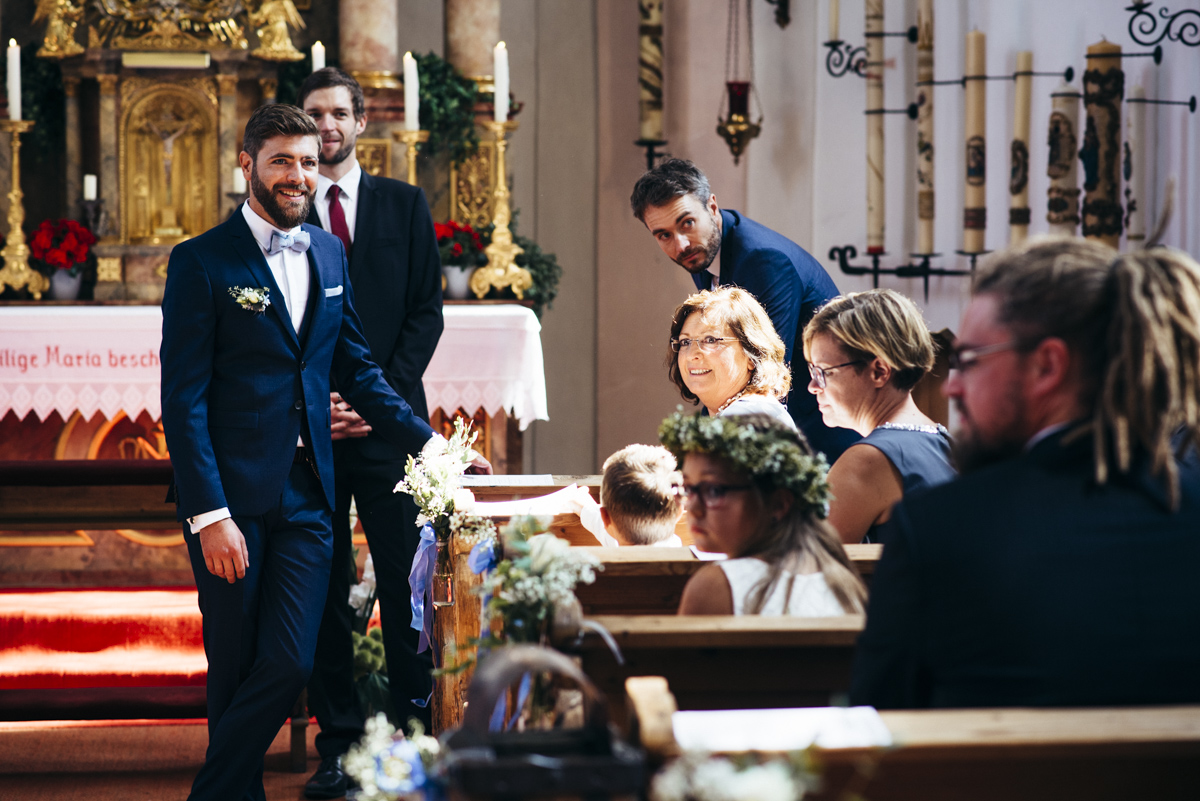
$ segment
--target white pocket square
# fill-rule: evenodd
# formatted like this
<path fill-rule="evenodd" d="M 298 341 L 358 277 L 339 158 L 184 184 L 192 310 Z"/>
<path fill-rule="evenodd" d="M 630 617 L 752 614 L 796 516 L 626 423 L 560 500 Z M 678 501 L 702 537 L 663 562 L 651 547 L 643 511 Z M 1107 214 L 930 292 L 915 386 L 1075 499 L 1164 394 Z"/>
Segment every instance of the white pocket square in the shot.
<path fill-rule="evenodd" d="M 343 285 L 337 285 L 339 286 L 325 288 L 324 292 L 326 297 L 331 297 L 338 296 L 343 294 Z"/>

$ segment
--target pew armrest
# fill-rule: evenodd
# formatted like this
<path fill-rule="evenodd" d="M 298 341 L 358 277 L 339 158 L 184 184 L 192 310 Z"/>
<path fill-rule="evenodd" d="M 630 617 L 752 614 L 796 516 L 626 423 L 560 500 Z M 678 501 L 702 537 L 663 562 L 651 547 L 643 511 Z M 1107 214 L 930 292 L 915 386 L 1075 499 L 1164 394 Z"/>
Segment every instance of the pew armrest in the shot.
<path fill-rule="evenodd" d="M 624 683 L 630 712 L 630 740 L 642 748 L 653 761 L 661 761 L 679 754 L 680 750 L 674 736 L 672 716 L 677 709 L 676 702 L 665 678 L 660 676 L 629 677 Z"/>

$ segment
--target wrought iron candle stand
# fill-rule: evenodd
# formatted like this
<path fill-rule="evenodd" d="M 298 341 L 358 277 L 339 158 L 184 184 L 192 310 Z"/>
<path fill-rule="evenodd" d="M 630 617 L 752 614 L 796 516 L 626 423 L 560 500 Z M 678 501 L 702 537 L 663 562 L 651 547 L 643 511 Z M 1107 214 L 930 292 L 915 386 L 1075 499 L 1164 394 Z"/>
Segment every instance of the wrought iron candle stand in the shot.
<path fill-rule="evenodd" d="M 645 148 L 646 152 L 646 156 L 647 170 L 653 170 L 658 159 L 670 156 L 666 151 L 659 152 L 658 148 L 664 147 L 668 144 L 666 140 L 652 139 L 638 139 L 633 143 L 640 148 Z"/>
<path fill-rule="evenodd" d="M 941 253 L 910 254 L 911 262 L 891 268 L 881 267 L 881 259 L 888 254 L 869 254 L 871 266 L 850 264 L 851 260 L 858 256 L 857 248 L 853 245 L 830 248 L 829 258 L 837 262 L 842 273 L 855 276 L 871 275 L 874 288 L 878 288 L 881 275 L 892 275 L 903 278 L 921 278 L 923 282 L 925 301 L 929 299 L 929 282 L 931 277 L 939 276 L 960 276 L 969 275 L 974 272 L 978 258 L 990 252 L 969 253 L 957 251 L 960 255 L 967 256 L 970 260 L 970 269 L 955 269 L 932 266 L 932 259 L 941 257 Z"/>
<path fill-rule="evenodd" d="M 1064 70 L 1060 72 L 1036 71 L 1020 71 L 1009 74 L 989 76 L 976 76 L 975 80 L 1002 81 L 1014 81 L 1019 77 L 1025 76 L 1044 77 L 1059 77 L 1069 84 L 1075 76 L 1075 69 L 1069 66 Z M 937 80 L 916 82 L 915 86 L 959 86 L 965 88 L 966 80 L 965 76 L 959 79 Z"/>
<path fill-rule="evenodd" d="M 866 77 L 866 46 L 855 47 L 851 44 L 842 40 L 831 40 L 823 43 L 829 51 L 826 57 L 826 69 L 831 77 L 838 78 L 852 72 L 860 77 Z M 916 43 L 918 39 L 918 30 L 915 25 L 902 32 L 886 32 L 865 34 L 869 38 L 892 37 L 904 37 L 911 43 Z"/>
<path fill-rule="evenodd" d="M 1176 100 L 1168 100 L 1145 98 L 1126 98 L 1124 102 L 1128 103 L 1154 105 L 1169 105 L 1184 106 L 1189 108 L 1190 113 L 1195 113 L 1197 109 L 1197 98 L 1193 95 L 1188 101 Z"/>
<path fill-rule="evenodd" d="M 1152 46 L 1162 42 L 1164 38 L 1191 47 L 1200 47 L 1200 10 L 1186 9 L 1173 14 L 1165 7 L 1158 9 L 1158 15 L 1165 24 L 1158 30 L 1159 19 L 1145 9 L 1153 4 L 1149 2 L 1136 2 L 1125 9 L 1131 12 L 1128 29 L 1131 37 L 1137 44 L 1144 46 Z"/>
<path fill-rule="evenodd" d="M 1103 53 L 1095 54 L 1088 54 L 1086 58 L 1097 59 L 1115 58 L 1117 59 L 1147 57 L 1153 59 L 1156 66 L 1161 65 L 1163 57 L 1163 50 L 1160 44 L 1151 51 L 1117 53 L 1107 54 Z"/>

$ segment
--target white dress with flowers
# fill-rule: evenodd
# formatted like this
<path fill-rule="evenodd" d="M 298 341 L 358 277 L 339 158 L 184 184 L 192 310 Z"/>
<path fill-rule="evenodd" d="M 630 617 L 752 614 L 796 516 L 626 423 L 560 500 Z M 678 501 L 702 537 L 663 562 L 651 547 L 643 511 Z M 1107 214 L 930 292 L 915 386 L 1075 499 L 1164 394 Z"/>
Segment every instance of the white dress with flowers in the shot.
<path fill-rule="evenodd" d="M 828 586 L 822 573 L 796 574 L 783 571 L 763 606 L 760 615 L 765 616 L 831 617 L 846 615 L 845 611 Z M 731 588 L 735 615 L 749 614 L 746 609 L 748 599 L 762 579 L 767 575 L 768 564 L 754 556 L 717 562 L 725 574 Z"/>

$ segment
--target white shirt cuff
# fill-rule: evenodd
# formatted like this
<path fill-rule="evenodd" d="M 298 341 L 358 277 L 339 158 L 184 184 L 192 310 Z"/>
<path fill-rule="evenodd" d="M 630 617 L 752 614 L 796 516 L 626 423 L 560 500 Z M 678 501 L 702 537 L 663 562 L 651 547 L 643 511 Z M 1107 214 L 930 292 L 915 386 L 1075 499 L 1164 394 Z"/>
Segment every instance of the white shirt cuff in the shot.
<path fill-rule="evenodd" d="M 421 453 L 425 455 L 437 455 L 441 453 L 445 450 L 448 441 L 445 437 L 435 431 L 430 438 L 421 449 Z"/>
<path fill-rule="evenodd" d="M 227 507 L 222 508 L 191 517 L 187 519 L 191 533 L 196 534 L 202 529 L 212 524 L 231 517 L 231 515 Z"/>

